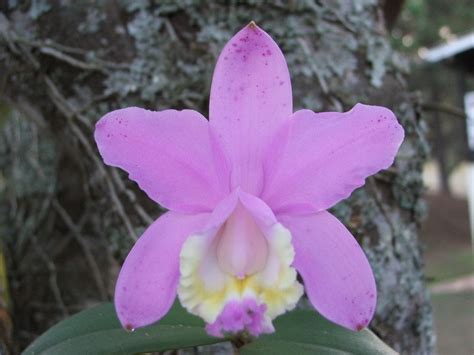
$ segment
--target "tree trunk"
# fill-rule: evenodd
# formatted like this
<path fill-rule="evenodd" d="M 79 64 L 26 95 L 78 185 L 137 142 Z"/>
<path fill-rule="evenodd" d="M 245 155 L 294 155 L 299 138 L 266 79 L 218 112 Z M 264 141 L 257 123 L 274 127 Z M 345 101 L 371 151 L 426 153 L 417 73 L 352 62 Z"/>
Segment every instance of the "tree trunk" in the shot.
<path fill-rule="evenodd" d="M 360 102 L 386 106 L 395 111 L 407 134 L 394 167 L 368 179 L 365 187 L 354 192 L 351 198 L 335 207 L 334 211 L 352 231 L 363 246 L 375 271 L 379 293 L 377 315 L 370 328 L 398 351 L 408 354 L 432 354 L 434 340 L 431 308 L 425 285 L 417 232 L 423 212 L 421 169 L 428 148 L 416 103 L 405 86 L 406 64 L 389 47 L 381 5 L 372 0 L 344 1 L 236 2 L 218 3 L 182 0 L 154 6 L 151 1 L 131 1 L 76 2 L 41 0 L 23 3 L 12 1 L 2 4 L 0 16 L 0 83 L 4 100 L 16 110 L 4 116 L 0 149 L 2 210 L 0 223 L 7 253 L 14 312 L 16 350 L 24 346 L 54 322 L 94 302 L 111 298 L 118 268 L 134 240 L 161 211 L 119 170 L 103 166 L 93 142 L 93 125 L 106 111 L 128 106 L 139 106 L 151 109 L 190 108 L 206 113 L 211 76 L 217 55 L 227 40 L 252 19 L 271 34 L 285 53 L 291 73 L 296 108 L 308 108 L 317 111 L 343 111 Z"/>

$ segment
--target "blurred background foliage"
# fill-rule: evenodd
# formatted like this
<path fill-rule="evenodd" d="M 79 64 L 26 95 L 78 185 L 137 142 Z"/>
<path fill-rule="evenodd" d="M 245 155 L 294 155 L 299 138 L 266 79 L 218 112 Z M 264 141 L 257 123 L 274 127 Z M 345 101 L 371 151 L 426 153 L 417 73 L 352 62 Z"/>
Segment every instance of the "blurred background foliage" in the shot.
<path fill-rule="evenodd" d="M 449 1 L 445 0 L 407 0 L 391 33 L 392 44 L 399 52 L 404 53 L 411 63 L 411 74 L 408 81 L 411 90 L 420 92 L 424 106 L 427 112 L 426 117 L 430 126 L 430 143 L 432 144 L 434 156 L 440 166 L 441 189 L 449 190 L 448 182 L 449 174 L 466 158 L 467 148 L 463 110 L 464 105 L 463 100 L 465 91 L 474 90 L 474 78 L 454 66 L 435 64 L 429 64 L 422 59 L 429 48 L 450 42 L 464 35 L 474 31 L 474 5 L 472 0 Z"/>
<path fill-rule="evenodd" d="M 439 44 L 448 40 L 454 36 L 459 36 L 473 30 L 474 16 L 473 5 L 471 0 L 459 0 L 454 2 L 446 0 L 406 0 L 403 8 L 391 33 L 393 45 L 399 50 L 413 55 L 423 48 L 428 48 Z"/>

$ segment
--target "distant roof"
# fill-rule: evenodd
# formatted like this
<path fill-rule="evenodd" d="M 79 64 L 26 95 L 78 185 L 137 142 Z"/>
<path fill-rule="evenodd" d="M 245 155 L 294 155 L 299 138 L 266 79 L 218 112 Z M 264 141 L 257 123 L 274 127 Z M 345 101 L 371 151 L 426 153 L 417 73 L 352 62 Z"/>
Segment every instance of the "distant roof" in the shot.
<path fill-rule="evenodd" d="M 429 63 L 437 63 L 441 62 L 447 64 L 456 69 L 468 73 L 474 74 L 474 32 L 450 41 L 447 43 L 427 50 L 421 54 L 420 57 Z"/>
<path fill-rule="evenodd" d="M 457 55 L 470 50 L 474 50 L 474 32 L 468 34 L 451 41 L 445 44 L 434 47 L 428 50 L 423 56 L 426 61 L 431 62 L 437 62 Z"/>

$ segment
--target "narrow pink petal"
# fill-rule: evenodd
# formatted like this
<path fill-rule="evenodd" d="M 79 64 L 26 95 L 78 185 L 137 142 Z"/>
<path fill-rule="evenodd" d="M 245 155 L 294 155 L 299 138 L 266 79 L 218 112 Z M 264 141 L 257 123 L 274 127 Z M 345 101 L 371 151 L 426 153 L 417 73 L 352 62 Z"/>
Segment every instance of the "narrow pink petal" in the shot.
<path fill-rule="evenodd" d="M 228 175 L 227 168 L 216 160 L 214 152 L 218 149 L 210 136 L 208 122 L 200 113 L 190 110 L 168 110 L 156 112 L 133 107 L 114 111 L 104 116 L 96 125 L 95 137 L 100 153 L 107 164 L 119 167 L 127 171 L 131 179 L 137 182 L 150 198 L 171 210 L 184 212 L 210 211 L 228 191 Z"/>
<path fill-rule="evenodd" d="M 179 279 L 179 254 L 183 243 L 190 234 L 202 229 L 209 219 L 209 214 L 205 213 L 193 215 L 188 215 L 171 212 L 167 212 L 152 224 L 144 233 L 134 246 L 127 257 L 118 277 L 115 292 L 115 305 L 120 322 L 126 329 L 132 329 L 150 324 L 160 319 L 167 313 L 175 298 Z"/>
<path fill-rule="evenodd" d="M 396 154 L 403 140 L 404 132 L 391 111 L 383 107 L 358 104 L 350 111 L 345 113 L 317 113 L 307 110 L 297 111 L 279 132 L 266 153 L 265 172 L 265 189 L 261 196 L 275 212 L 288 213 L 293 212 L 310 213 L 327 209 L 351 194 L 354 189 L 363 185 L 367 177 L 389 167 L 393 162 Z"/>
<path fill-rule="evenodd" d="M 232 188 L 240 186 L 247 192 L 257 194 L 261 191 L 263 182 L 262 158 L 263 150 L 277 127 L 292 114 L 292 97 L 290 77 L 285 59 L 280 49 L 270 36 L 253 23 L 251 23 L 234 36 L 223 49 L 216 66 L 213 79 L 210 98 L 210 122 L 213 130 L 223 146 L 232 167 L 231 184 Z"/>
<path fill-rule="evenodd" d="M 278 219 L 291 231 L 295 250 L 295 256 L 294 265 L 304 280 L 306 293 L 314 307 L 326 318 L 338 324 L 353 330 L 360 330 L 368 325 L 374 314 L 376 305 L 376 287 L 373 273 L 366 257 L 358 243 L 344 225 L 328 212 L 324 211 L 320 213 L 296 216 L 291 215 L 277 215 Z"/>

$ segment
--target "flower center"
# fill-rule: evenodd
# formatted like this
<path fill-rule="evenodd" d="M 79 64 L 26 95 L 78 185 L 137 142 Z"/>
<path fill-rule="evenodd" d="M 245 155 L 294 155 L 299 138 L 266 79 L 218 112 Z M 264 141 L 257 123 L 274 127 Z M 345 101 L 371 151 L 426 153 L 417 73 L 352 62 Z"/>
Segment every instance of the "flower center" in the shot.
<path fill-rule="evenodd" d="M 265 237 L 248 211 L 239 203 L 219 231 L 216 239 L 217 243 L 217 258 L 220 268 L 228 274 L 241 279 L 261 271 L 265 266 L 267 262 L 268 252 L 268 245 Z"/>
<path fill-rule="evenodd" d="M 230 199 L 224 204 L 216 208 L 218 219 L 212 222 L 213 227 L 201 232 L 190 235 L 184 243 L 180 253 L 180 276 L 178 294 L 181 304 L 190 312 L 203 318 L 208 325 L 208 332 L 217 336 L 230 332 L 248 331 L 252 336 L 273 331 L 272 320 L 277 316 L 295 307 L 296 303 L 303 293 L 303 287 L 297 280 L 296 270 L 291 266 L 295 255 L 291 240 L 291 233 L 275 219 L 264 202 L 252 196 L 241 193 L 239 200 L 234 202 Z"/>

